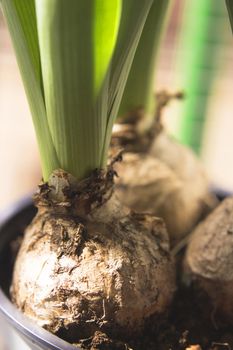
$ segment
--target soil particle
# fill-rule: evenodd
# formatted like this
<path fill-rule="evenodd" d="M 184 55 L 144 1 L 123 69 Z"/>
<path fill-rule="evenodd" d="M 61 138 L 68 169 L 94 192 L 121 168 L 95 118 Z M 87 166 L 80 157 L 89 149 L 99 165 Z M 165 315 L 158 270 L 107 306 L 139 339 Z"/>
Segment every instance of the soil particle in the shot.
<path fill-rule="evenodd" d="M 105 333 L 98 331 L 96 331 L 93 337 L 88 338 L 86 339 L 82 339 L 79 343 L 73 344 L 84 349 L 91 350 L 130 350 L 130 348 L 124 342 L 111 340 Z"/>

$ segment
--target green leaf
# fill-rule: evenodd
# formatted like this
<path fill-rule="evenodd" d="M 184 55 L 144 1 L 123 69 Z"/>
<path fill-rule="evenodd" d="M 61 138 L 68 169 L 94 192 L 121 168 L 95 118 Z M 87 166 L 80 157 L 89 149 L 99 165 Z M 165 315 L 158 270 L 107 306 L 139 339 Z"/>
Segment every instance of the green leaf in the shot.
<path fill-rule="evenodd" d="M 42 162 L 43 178 L 47 178 L 51 170 L 59 167 L 48 126 L 44 101 L 41 74 L 40 58 L 36 25 L 36 21 L 34 0 L 1 0 L 1 7 L 7 22 L 16 54 L 18 63 L 29 103 L 39 146 Z"/>
<path fill-rule="evenodd" d="M 154 86 L 154 78 L 156 67 L 156 61 L 162 35 L 164 31 L 166 15 L 169 5 L 169 0 L 155 0 L 152 6 L 145 24 L 137 49 L 126 85 L 120 108 L 119 115 L 122 116 L 138 108 L 143 108 L 145 115 L 152 117 L 155 109 Z"/>
<path fill-rule="evenodd" d="M 229 16 L 229 18 L 231 26 L 232 31 L 233 33 L 233 0 L 226 0 L 226 4 Z"/>
<path fill-rule="evenodd" d="M 44 91 L 48 121 L 53 141 L 61 167 L 79 178 L 83 178 L 89 171 L 101 167 L 101 159 L 105 136 L 107 114 L 107 92 L 106 87 L 102 89 L 103 81 L 107 71 L 115 45 L 121 7 L 121 0 L 115 0 L 58 0 L 36 0 L 36 9 Z"/>
<path fill-rule="evenodd" d="M 108 121 L 106 131 L 103 153 L 102 160 L 103 165 L 107 162 L 107 150 L 109 146 L 113 124 L 116 118 L 128 76 L 143 28 L 145 24 L 149 11 L 154 0 L 128 0 L 123 2 L 121 19 L 116 49 L 113 56 L 110 75 L 110 81 L 108 105 Z"/>
<path fill-rule="evenodd" d="M 113 123 L 116 118 L 124 88 L 140 36 L 153 0 L 53 0 L 2 0 L 5 14 L 15 47 L 33 117 L 41 152 L 44 178 L 46 181 L 53 169 L 60 167 L 81 179 L 94 169 L 105 167 Z"/>
<path fill-rule="evenodd" d="M 105 1 L 99 0 L 95 2 L 94 12 L 95 10 L 93 28 L 94 36 L 94 55 L 95 63 L 94 61 L 95 73 L 95 92 L 96 96 L 97 96 L 102 84 L 106 74 L 112 55 L 115 45 L 117 37 L 120 19 L 121 9 L 121 1 Z M 114 13 L 114 22 L 112 16 Z"/>

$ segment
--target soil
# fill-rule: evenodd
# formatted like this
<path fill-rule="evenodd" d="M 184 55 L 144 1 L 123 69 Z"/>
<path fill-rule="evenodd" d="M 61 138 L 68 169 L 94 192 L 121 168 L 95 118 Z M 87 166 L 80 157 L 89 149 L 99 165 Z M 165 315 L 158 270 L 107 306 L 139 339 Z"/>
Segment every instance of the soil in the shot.
<path fill-rule="evenodd" d="M 148 321 L 143 334 L 139 337 L 132 340 L 128 339 L 123 340 L 111 339 L 104 333 L 96 332 L 93 337 L 85 339 L 80 339 L 79 343 L 74 344 L 86 350 L 233 350 L 233 327 L 225 323 L 223 319 L 216 313 L 207 296 L 193 284 L 186 286 L 180 282 L 169 313 L 166 317 L 156 320 L 152 318 Z M 20 239 L 18 239 L 11 244 L 11 258 L 9 263 L 9 250 L 5 255 L 6 261 L 1 263 L 7 264 L 11 270 L 13 258 L 16 254 L 16 250 L 19 245 Z"/>
<path fill-rule="evenodd" d="M 166 318 L 158 320 L 149 319 L 143 335 L 136 339 L 125 342 L 109 339 L 106 334 L 99 332 L 95 334 L 93 338 L 84 339 L 77 344 L 87 350 L 179 350 L 229 350 L 233 349 L 233 327 L 228 325 L 215 313 L 213 308 L 209 302 L 207 296 L 205 295 L 193 285 L 186 287 L 181 285 L 175 296 L 169 315 Z"/>

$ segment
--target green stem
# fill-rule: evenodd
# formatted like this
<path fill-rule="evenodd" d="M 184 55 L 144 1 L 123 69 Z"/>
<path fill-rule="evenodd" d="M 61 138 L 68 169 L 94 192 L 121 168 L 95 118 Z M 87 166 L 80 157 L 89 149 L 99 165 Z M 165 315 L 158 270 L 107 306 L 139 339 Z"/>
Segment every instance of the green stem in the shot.
<path fill-rule="evenodd" d="M 156 67 L 156 62 L 163 30 L 165 26 L 165 20 L 168 8 L 169 0 L 155 0 L 152 6 L 142 33 L 133 62 L 127 82 L 124 92 L 119 112 L 119 116 L 123 116 L 129 113 L 129 112 L 138 108 L 143 108 L 146 115 L 152 117 L 155 109 L 154 84 L 154 74 Z"/>

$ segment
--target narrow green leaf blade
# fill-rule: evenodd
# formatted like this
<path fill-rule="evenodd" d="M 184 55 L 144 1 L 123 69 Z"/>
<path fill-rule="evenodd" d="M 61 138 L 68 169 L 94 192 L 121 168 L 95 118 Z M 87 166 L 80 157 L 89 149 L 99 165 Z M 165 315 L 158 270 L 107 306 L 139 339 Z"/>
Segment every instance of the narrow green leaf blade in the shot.
<path fill-rule="evenodd" d="M 39 43 L 41 58 L 43 82 L 46 105 L 47 115 L 52 137 L 61 167 L 79 178 L 83 178 L 90 171 L 101 166 L 101 159 L 105 136 L 107 115 L 106 96 L 107 90 L 102 87 L 104 78 L 106 74 L 115 44 L 121 6 L 121 0 L 68 0 L 35 0 L 38 29 Z"/>
<path fill-rule="evenodd" d="M 94 27 L 93 31 L 94 33 L 94 53 L 95 81 L 95 95 L 98 95 L 107 71 L 112 55 L 115 45 L 117 37 L 121 11 L 121 1 L 105 1 L 99 0 L 95 2 Z M 112 14 L 114 14 L 114 18 L 113 18 Z"/>
<path fill-rule="evenodd" d="M 15 26 L 17 23 L 15 16 L 16 14 L 18 17 L 19 24 L 21 28 L 23 34 L 22 37 L 25 42 L 26 47 L 27 45 L 27 52 L 30 58 L 31 63 L 34 71 L 35 72 L 35 76 L 39 84 L 41 84 L 40 59 L 37 34 L 36 20 L 35 11 L 34 0 L 14 0 L 6 1 L 2 0 L 9 12 L 10 10 L 8 18 L 11 16 L 11 21 L 15 21 Z M 14 8 L 15 10 L 15 14 L 13 14 Z"/>
<path fill-rule="evenodd" d="M 126 83 L 140 37 L 153 1 L 154 0 L 129 0 L 123 1 L 121 21 L 120 24 L 116 48 L 113 56 L 110 74 L 110 82 L 108 106 L 108 122 L 106 130 L 105 141 L 104 145 L 105 145 L 102 156 L 102 164 L 105 164 L 107 160 L 107 151 L 109 146 L 113 124 L 116 118 Z"/>
<path fill-rule="evenodd" d="M 161 38 L 164 31 L 166 14 L 169 6 L 169 0 L 154 0 L 154 1 L 145 24 L 136 52 L 130 72 L 124 92 L 119 112 L 119 116 L 123 116 L 136 108 L 143 108 L 145 115 L 152 117 L 155 109 L 154 86 L 154 75 L 156 67 L 156 61 Z"/>
<path fill-rule="evenodd" d="M 41 78 L 41 72 L 39 51 L 36 24 L 35 7 L 34 0 L 1 0 L 1 6 L 10 32 L 18 63 L 32 115 L 38 142 L 42 161 L 43 176 L 46 179 L 52 170 L 59 167 L 48 126 L 44 101 L 43 96 L 43 90 Z"/>

